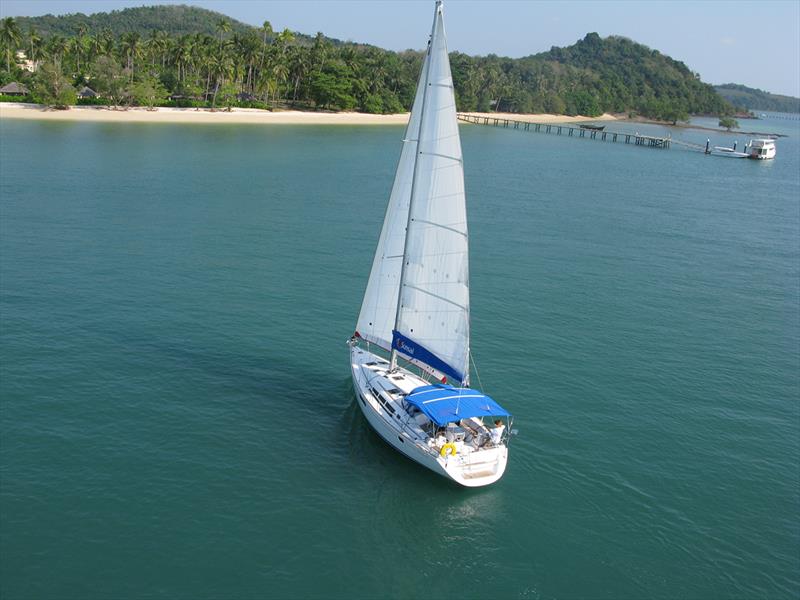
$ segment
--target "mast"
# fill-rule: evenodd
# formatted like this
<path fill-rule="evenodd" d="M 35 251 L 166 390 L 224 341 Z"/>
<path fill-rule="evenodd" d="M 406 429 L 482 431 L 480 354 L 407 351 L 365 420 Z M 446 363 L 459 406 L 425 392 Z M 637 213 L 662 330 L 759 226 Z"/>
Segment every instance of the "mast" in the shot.
<path fill-rule="evenodd" d="M 421 153 L 423 124 L 427 97 L 430 84 L 430 69 L 423 66 L 426 74 L 422 101 L 420 109 L 419 124 L 417 134 L 417 142 L 413 172 L 407 221 L 400 280 L 395 319 L 394 330 L 398 328 L 400 317 L 402 298 L 402 290 L 405 284 L 407 270 L 408 234 L 413 219 L 412 217 L 418 180 L 418 173 L 419 157 Z M 434 37 L 438 20 L 438 16 L 442 9 L 443 0 L 436 0 L 434 17 L 425 60 L 428 64 L 431 59 L 432 44 Z M 390 356 L 390 371 L 397 368 L 397 350 L 393 344 Z"/>

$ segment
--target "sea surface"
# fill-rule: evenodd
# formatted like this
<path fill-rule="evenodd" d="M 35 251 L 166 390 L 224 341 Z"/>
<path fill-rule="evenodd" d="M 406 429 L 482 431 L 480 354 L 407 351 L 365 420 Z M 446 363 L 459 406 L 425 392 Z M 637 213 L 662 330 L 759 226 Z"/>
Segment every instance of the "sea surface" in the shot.
<path fill-rule="evenodd" d="M 484 126 L 462 125 L 471 238 L 472 346 L 483 389 L 515 415 L 509 466 L 501 482 L 485 489 L 462 489 L 400 456 L 369 429 L 354 400 L 345 341 L 353 332 L 404 133 L 400 126 L 164 125 L 0 121 L 0 596 L 4 599 L 418 598 L 629 599 L 798 598 L 800 589 L 800 122 L 770 118 L 740 123 L 745 130 L 782 132 L 776 161 L 724 159 L 678 148 L 660 150 Z M 748 135 L 609 123 L 608 128 L 725 145 Z"/>

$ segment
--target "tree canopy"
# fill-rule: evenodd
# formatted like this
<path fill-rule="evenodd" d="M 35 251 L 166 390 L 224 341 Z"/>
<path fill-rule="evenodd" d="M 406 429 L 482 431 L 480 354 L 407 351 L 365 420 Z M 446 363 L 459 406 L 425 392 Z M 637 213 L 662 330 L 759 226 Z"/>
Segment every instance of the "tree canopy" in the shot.
<path fill-rule="evenodd" d="M 213 106 L 222 98 L 225 105 L 341 110 L 386 113 L 410 110 L 422 59 L 422 51 L 391 52 L 372 46 L 334 41 L 319 33 L 314 38 L 286 30 L 275 32 L 268 20 L 259 29 L 207 10 L 183 6 L 158 6 L 126 9 L 109 13 L 5 19 L 0 24 L 0 46 L 6 59 L 0 67 L 0 83 L 25 77 L 14 56 L 21 49 L 30 59 L 55 65 L 76 87 L 99 81 L 116 104 L 122 98 L 147 105 L 166 102 Z M 627 112 L 674 122 L 687 119 L 690 113 L 732 115 L 733 107 L 681 63 L 628 39 L 591 33 L 571 46 L 517 59 L 495 56 L 470 56 L 456 52 L 450 54 L 458 110 L 598 115 L 604 112 Z M 108 87 L 109 60 L 124 74 Z"/>
<path fill-rule="evenodd" d="M 760 110 L 793 113 L 800 113 L 800 98 L 769 93 L 762 90 L 737 84 L 730 83 L 714 87 L 718 94 L 737 107 L 748 110 Z"/>
<path fill-rule="evenodd" d="M 729 131 L 735 128 L 739 129 L 739 124 L 736 120 L 731 117 L 723 117 L 719 119 L 718 125 L 725 128 Z"/>

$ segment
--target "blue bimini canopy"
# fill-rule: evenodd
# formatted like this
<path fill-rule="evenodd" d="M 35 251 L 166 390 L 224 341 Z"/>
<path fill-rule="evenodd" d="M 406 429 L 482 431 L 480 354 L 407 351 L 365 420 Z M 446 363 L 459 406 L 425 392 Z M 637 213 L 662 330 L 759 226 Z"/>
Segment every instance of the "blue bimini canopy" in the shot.
<path fill-rule="evenodd" d="M 439 426 L 444 426 L 448 423 L 471 417 L 500 416 L 512 416 L 491 398 L 476 390 L 468 388 L 457 388 L 447 385 L 438 384 L 418 387 L 404 398 L 408 403 L 417 407 L 435 423 Z"/>

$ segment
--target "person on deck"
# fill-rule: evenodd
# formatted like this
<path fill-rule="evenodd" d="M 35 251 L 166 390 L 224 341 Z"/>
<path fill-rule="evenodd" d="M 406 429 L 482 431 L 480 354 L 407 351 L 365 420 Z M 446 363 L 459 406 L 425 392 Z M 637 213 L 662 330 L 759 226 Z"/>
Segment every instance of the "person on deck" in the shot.
<path fill-rule="evenodd" d="M 490 430 L 492 442 L 497 445 L 499 445 L 502 439 L 502 436 L 505 429 L 505 425 L 503 424 L 502 420 L 498 419 L 494 421 L 494 427 Z"/>

